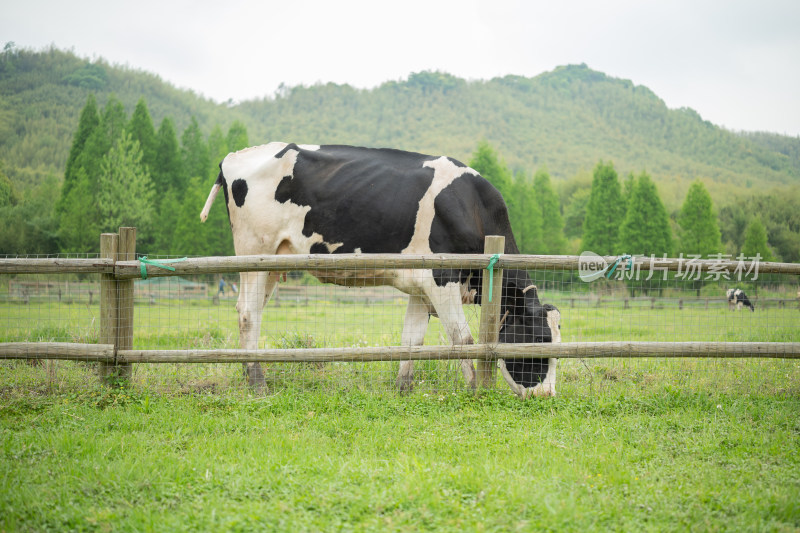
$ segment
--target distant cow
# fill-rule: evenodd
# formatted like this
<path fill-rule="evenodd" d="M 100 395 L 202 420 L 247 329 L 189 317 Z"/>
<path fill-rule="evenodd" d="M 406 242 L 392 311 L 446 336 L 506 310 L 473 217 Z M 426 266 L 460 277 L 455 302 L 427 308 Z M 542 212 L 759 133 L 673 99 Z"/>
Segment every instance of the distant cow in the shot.
<path fill-rule="evenodd" d="M 482 253 L 486 235 L 505 236 L 505 254 L 519 253 L 512 234 L 505 203 L 497 190 L 474 170 L 454 159 L 387 149 L 374 149 L 346 146 L 311 146 L 275 142 L 229 154 L 220 164 L 220 172 L 200 216 L 204 221 L 219 190 L 223 190 L 237 255 L 332 253 Z M 422 345 L 431 313 L 439 317 L 453 345 L 474 343 L 461 303 L 480 303 L 482 271 L 465 269 L 394 270 L 346 272 L 325 271 L 312 272 L 319 280 L 349 286 L 390 285 L 410 295 L 401 338 L 403 345 Z M 502 289 L 500 342 L 560 342 L 559 312 L 553 305 L 542 305 L 526 271 L 505 269 Z M 246 349 L 257 349 L 263 307 L 278 283 L 280 273 L 242 272 L 238 302 L 240 345 Z M 555 395 L 556 359 L 507 360 L 501 370 L 519 395 Z M 402 391 L 413 387 L 413 361 L 402 361 L 396 383 Z M 260 364 L 247 364 L 245 371 L 252 386 L 263 386 L 264 379 Z M 476 373 L 471 360 L 462 360 L 461 367 L 467 386 L 476 387 Z"/>
<path fill-rule="evenodd" d="M 729 305 L 729 309 L 741 310 L 742 306 L 749 307 L 753 313 L 754 311 L 754 305 L 750 301 L 746 294 L 740 289 L 737 288 L 727 289 L 727 296 Z"/>

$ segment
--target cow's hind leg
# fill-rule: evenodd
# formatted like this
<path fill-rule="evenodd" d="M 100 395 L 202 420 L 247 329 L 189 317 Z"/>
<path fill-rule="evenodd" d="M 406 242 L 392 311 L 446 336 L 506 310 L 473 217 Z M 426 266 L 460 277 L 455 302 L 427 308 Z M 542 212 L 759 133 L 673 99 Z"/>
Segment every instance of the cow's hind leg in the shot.
<path fill-rule="evenodd" d="M 239 295 L 236 307 L 239 315 L 240 348 L 251 350 L 257 349 L 262 319 L 262 310 L 267 300 L 272 293 L 279 279 L 279 274 L 262 272 L 241 272 L 240 277 Z M 265 379 L 260 363 L 244 363 L 244 372 L 250 386 L 256 389 L 263 389 L 265 385 Z"/>
<path fill-rule="evenodd" d="M 423 344 L 428 325 L 430 314 L 430 307 L 423 297 L 411 295 L 408 300 L 408 305 L 403 325 L 401 343 L 406 346 L 419 346 Z M 413 361 L 401 361 L 396 383 L 398 389 L 402 392 L 409 392 L 413 387 Z"/>

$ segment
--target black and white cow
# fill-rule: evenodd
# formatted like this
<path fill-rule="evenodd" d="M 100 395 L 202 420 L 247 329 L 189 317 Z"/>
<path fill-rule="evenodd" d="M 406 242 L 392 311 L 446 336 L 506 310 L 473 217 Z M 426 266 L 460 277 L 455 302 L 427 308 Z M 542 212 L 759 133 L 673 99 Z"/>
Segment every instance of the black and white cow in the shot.
<path fill-rule="evenodd" d="M 742 306 L 749 307 L 753 313 L 754 311 L 754 305 L 750 301 L 746 294 L 740 289 L 737 288 L 727 289 L 727 297 L 729 305 L 729 309 L 741 310 Z"/>
<path fill-rule="evenodd" d="M 505 236 L 505 254 L 519 253 L 512 234 L 505 203 L 497 190 L 474 170 L 453 159 L 394 150 L 341 146 L 300 145 L 275 142 L 229 154 L 220 164 L 220 172 L 200 216 L 204 222 L 219 190 L 224 192 L 237 255 L 332 253 L 482 253 L 486 235 Z M 351 286 L 390 285 L 410 295 L 401 337 L 404 345 L 422 345 L 431 313 L 439 317 L 453 345 L 473 344 L 462 304 L 471 301 L 480 304 L 482 271 L 435 269 L 362 272 L 357 276 L 340 272 L 311 272 L 322 281 Z M 500 342 L 560 342 L 559 312 L 553 305 L 542 305 L 526 271 L 505 269 L 502 290 Z M 280 273 L 252 272 L 242 274 L 238 301 L 240 344 L 245 349 L 257 349 L 262 310 L 279 281 Z M 499 366 L 506 380 L 519 395 L 555 395 L 556 359 L 507 360 Z M 413 381 L 413 361 L 403 361 L 396 381 L 401 390 L 411 389 Z M 246 365 L 246 372 L 252 385 L 263 385 L 264 377 L 259 363 Z M 469 387 L 476 387 L 476 372 L 470 359 L 461 361 L 462 372 Z"/>

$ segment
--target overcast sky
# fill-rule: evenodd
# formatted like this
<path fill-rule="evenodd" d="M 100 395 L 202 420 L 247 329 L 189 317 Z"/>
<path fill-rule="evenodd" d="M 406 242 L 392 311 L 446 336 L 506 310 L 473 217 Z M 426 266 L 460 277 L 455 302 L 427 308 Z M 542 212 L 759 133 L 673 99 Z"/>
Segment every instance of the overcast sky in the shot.
<path fill-rule="evenodd" d="M 89 58 L 102 57 L 112 63 L 155 73 L 166 81 L 219 101 L 252 99 L 273 94 L 280 84 L 292 85 L 337 82 L 365 89 L 424 70 L 439 70 L 472 80 L 512 74 L 532 77 L 561 65 L 586 63 L 590 68 L 649 87 L 671 108 L 692 107 L 707 120 L 733 130 L 768 131 L 800 136 L 800 1 L 796 0 L 576 0 L 517 1 L 513 0 L 407 0 L 391 2 L 377 0 L 211 1 L 140 0 L 135 2 L 109 1 L 0 0 L 0 44 L 13 41 L 18 47 L 39 49 L 51 44 Z"/>

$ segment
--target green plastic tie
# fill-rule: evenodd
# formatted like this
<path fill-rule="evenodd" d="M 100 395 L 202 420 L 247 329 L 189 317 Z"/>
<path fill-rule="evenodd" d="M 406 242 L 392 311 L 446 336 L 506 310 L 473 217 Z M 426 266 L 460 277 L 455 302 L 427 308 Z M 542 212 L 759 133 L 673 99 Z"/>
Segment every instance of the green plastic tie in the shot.
<path fill-rule="evenodd" d="M 501 254 L 495 254 L 490 257 L 489 263 L 486 269 L 489 273 L 489 297 L 488 301 L 492 303 L 493 287 L 493 272 L 494 266 L 497 262 Z"/>
<path fill-rule="evenodd" d="M 138 259 L 140 263 L 141 274 L 142 280 L 147 280 L 147 265 L 149 265 L 160 268 L 175 272 L 176 269 L 163 263 L 171 263 L 184 261 L 188 258 L 186 257 L 178 259 L 166 260 L 162 260 L 156 261 L 150 260 L 145 256 L 143 256 Z"/>
<path fill-rule="evenodd" d="M 632 270 L 632 264 L 628 261 L 631 259 L 631 255 L 627 254 L 622 254 L 624 255 L 619 256 L 608 273 L 606 275 L 607 279 L 610 279 L 620 262 L 624 260 L 626 261 L 628 270 Z"/>

